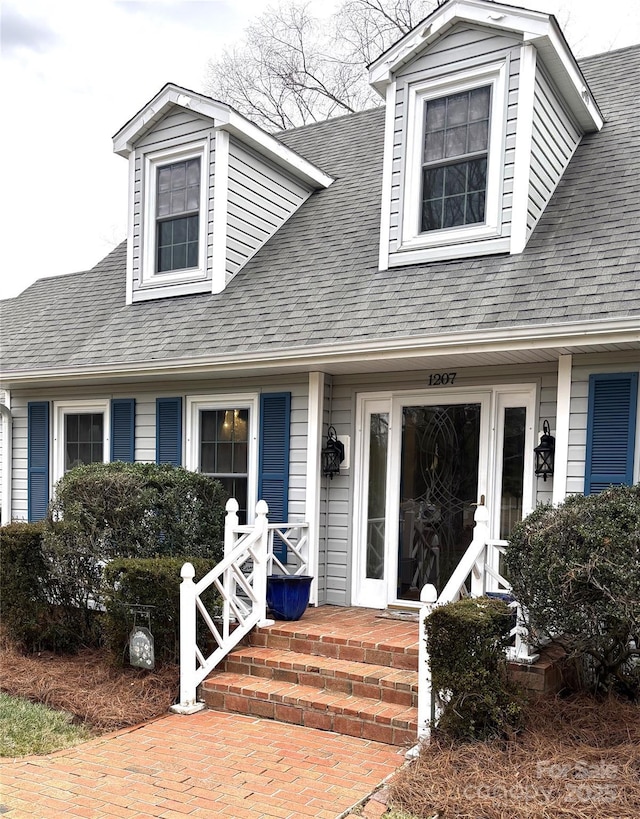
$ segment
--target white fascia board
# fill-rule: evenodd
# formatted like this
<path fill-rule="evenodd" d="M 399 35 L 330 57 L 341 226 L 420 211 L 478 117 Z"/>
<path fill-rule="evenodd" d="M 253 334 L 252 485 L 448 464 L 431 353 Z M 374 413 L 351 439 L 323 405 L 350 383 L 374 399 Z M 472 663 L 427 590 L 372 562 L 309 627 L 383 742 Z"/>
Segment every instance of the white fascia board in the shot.
<path fill-rule="evenodd" d="M 459 355 L 496 352 L 588 346 L 602 344 L 640 344 L 640 330 L 637 317 L 612 320 L 577 322 L 529 327 L 515 326 L 497 330 L 405 337 L 387 340 L 374 339 L 368 342 L 347 343 L 301 347 L 242 355 L 231 353 L 216 356 L 192 357 L 149 363 L 116 364 L 108 363 L 95 367 L 90 365 L 6 373 L 0 376 L 0 387 L 10 388 L 54 380 L 59 384 L 92 381 L 99 379 L 171 376 L 175 375 L 186 376 L 209 374 L 239 373 L 248 370 L 265 370 L 275 366 L 286 368 L 310 367 L 316 370 L 334 363 L 377 361 L 413 358 L 436 355 Z"/>
<path fill-rule="evenodd" d="M 584 132 L 598 131 L 603 127 L 604 119 L 581 71 L 567 45 L 554 19 L 550 18 L 548 30 L 543 36 L 525 34 L 524 41 L 530 43 L 536 47 L 541 59 L 573 115 Z"/>
<path fill-rule="evenodd" d="M 437 39 L 457 22 L 467 22 L 506 31 L 533 36 L 541 36 L 548 30 L 549 18 L 546 14 L 480 0 L 455 0 L 441 6 L 369 66 L 369 81 L 384 97 L 384 86 L 391 81 L 393 73 L 410 59 L 416 52 Z"/>
<path fill-rule="evenodd" d="M 384 88 L 393 78 L 393 74 L 418 51 L 431 43 L 458 22 L 466 22 L 522 35 L 524 42 L 533 44 L 541 54 L 544 63 L 584 132 L 600 130 L 603 124 L 603 118 L 582 74 L 553 16 L 546 14 L 478 0 L 453 0 L 436 10 L 370 66 L 369 81 L 383 97 Z"/>
<path fill-rule="evenodd" d="M 134 149 L 136 141 L 173 106 L 193 111 L 213 121 L 214 126 L 228 131 L 240 139 L 314 189 L 326 188 L 335 180 L 327 174 L 225 104 L 174 85 L 168 84 L 127 123 L 113 137 L 114 152 L 126 158 Z"/>
<path fill-rule="evenodd" d="M 264 156 L 313 188 L 326 188 L 330 186 L 334 179 L 272 136 L 233 110 L 229 108 L 227 120 L 218 126 L 235 136 L 244 143 L 252 147 Z"/>
<path fill-rule="evenodd" d="M 170 84 L 166 86 L 114 135 L 113 140 L 114 152 L 121 156 L 126 157 L 133 151 L 137 140 L 174 105 L 193 111 L 213 120 L 215 124 L 225 116 L 226 106 L 212 99 L 201 96 L 180 87 Z"/>

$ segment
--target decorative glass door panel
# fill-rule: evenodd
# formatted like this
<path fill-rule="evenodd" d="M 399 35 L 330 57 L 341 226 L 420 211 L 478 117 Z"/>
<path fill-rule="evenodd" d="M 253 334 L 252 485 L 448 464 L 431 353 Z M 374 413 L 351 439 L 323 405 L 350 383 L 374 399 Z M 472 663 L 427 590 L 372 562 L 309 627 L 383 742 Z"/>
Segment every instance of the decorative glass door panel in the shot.
<path fill-rule="evenodd" d="M 427 583 L 432 583 L 441 591 L 470 543 L 473 535 L 473 516 L 478 497 L 478 468 L 480 453 L 481 403 L 402 406 L 402 434 L 400 468 L 400 488 L 398 546 L 397 600 L 418 600 L 421 588 Z"/>
<path fill-rule="evenodd" d="M 386 486 L 389 420 L 389 413 L 372 413 L 369 417 L 368 466 L 368 492 L 366 534 L 366 579 L 382 580 L 384 576 L 385 558 L 386 505 Z"/>

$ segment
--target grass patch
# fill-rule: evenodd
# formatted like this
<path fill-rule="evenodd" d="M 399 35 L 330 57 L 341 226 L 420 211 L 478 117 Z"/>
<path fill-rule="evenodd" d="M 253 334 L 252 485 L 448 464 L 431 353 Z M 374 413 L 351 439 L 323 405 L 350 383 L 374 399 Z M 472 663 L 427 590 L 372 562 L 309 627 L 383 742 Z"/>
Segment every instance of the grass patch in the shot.
<path fill-rule="evenodd" d="M 85 726 L 72 724 L 72 715 L 64 712 L 55 711 L 40 704 L 35 704 L 23 699 L 0 692 L 0 756 L 13 757 L 34 754 L 45 754 L 71 746 L 88 739 L 92 734 Z"/>

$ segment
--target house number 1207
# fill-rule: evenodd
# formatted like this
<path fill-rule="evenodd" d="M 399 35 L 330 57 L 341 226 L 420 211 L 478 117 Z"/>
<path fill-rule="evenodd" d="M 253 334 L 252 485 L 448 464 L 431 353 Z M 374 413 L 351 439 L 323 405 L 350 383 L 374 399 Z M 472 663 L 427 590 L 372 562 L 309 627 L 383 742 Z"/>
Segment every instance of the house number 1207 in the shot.
<path fill-rule="evenodd" d="M 453 385 L 457 374 L 456 372 L 446 372 L 444 373 L 438 373 L 430 374 L 428 382 L 429 386 L 440 386 Z"/>

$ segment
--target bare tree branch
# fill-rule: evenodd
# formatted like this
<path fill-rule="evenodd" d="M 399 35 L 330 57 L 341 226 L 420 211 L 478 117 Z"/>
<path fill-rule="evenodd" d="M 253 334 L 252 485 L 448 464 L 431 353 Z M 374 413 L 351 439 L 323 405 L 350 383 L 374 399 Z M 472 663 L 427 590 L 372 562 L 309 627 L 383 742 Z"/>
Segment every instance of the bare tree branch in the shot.
<path fill-rule="evenodd" d="M 407 32 L 434 8 L 435 0 L 345 0 L 330 20 L 320 21 L 311 14 L 309 4 L 296 0 L 282 0 L 279 6 L 268 10 L 247 27 L 243 41 L 217 59 L 209 62 L 207 89 L 211 95 L 226 102 L 267 130 L 282 130 L 379 104 L 380 100 L 368 85 L 366 65 Z"/>

